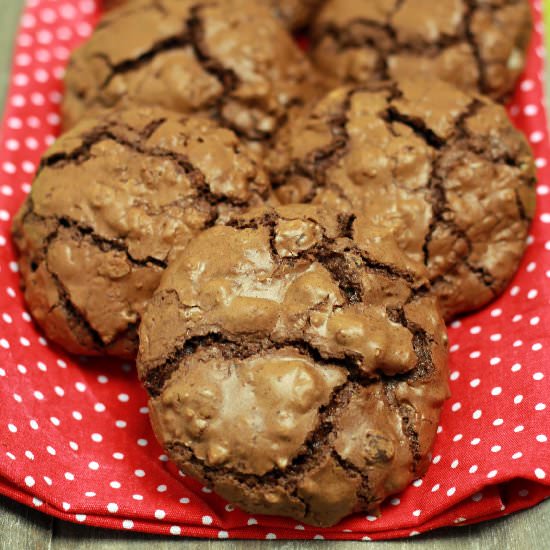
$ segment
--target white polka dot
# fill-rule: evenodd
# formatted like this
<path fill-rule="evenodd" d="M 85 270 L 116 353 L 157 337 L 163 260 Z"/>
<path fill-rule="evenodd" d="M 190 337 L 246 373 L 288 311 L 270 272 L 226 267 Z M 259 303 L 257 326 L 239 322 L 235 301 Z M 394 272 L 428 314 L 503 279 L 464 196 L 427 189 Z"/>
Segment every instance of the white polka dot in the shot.
<path fill-rule="evenodd" d="M 471 497 L 474 502 L 478 502 L 482 500 L 483 496 L 482 493 L 478 492 Z"/>
<path fill-rule="evenodd" d="M 512 455 L 512 459 L 516 460 L 522 457 L 523 455 L 523 453 L 521 452 L 517 452 Z"/>
<path fill-rule="evenodd" d="M 432 487 L 431 491 L 433 492 L 437 492 L 440 488 L 440 484 L 436 484 Z"/>
<path fill-rule="evenodd" d="M 118 512 L 118 505 L 115 503 L 109 503 L 107 506 L 107 510 L 112 513 L 114 513 Z"/>
<path fill-rule="evenodd" d="M 53 483 L 53 481 L 47 476 L 43 476 L 44 481 L 47 485 L 51 486 Z"/>
<path fill-rule="evenodd" d="M 86 386 L 84 383 L 80 382 L 76 382 L 75 385 L 76 390 L 80 392 L 85 392 L 86 390 Z"/>
<path fill-rule="evenodd" d="M 64 476 L 67 480 L 72 481 L 75 479 L 75 475 L 70 472 L 65 472 Z"/>
<path fill-rule="evenodd" d="M 540 320 L 540 317 L 536 316 L 530 319 L 530 324 L 531 326 L 535 326 L 539 324 Z"/>
<path fill-rule="evenodd" d="M 100 442 L 103 440 L 103 436 L 101 434 L 97 433 L 93 433 L 91 436 L 91 439 L 95 442 Z"/>
<path fill-rule="evenodd" d="M 94 406 L 94 410 L 99 413 L 105 412 L 106 408 L 106 406 L 102 403 L 96 403 Z"/>
<path fill-rule="evenodd" d="M 536 436 L 536 440 L 541 443 L 543 443 L 547 442 L 547 436 L 543 434 L 540 434 Z"/>
<path fill-rule="evenodd" d="M 460 375 L 459 371 L 455 371 L 450 374 L 450 378 L 452 381 L 456 381 L 458 379 Z"/>
<path fill-rule="evenodd" d="M 140 407 L 139 412 L 142 414 L 148 414 L 149 410 L 148 407 L 144 406 L 145 407 Z"/>
<path fill-rule="evenodd" d="M 472 444 L 470 445 L 474 445 L 474 446 L 479 444 L 481 440 L 479 439 L 481 438 L 475 437 L 477 438 L 473 438 L 470 443 Z"/>
<path fill-rule="evenodd" d="M 391 505 L 395 506 L 399 505 L 401 501 L 400 500 L 400 499 L 395 497 L 391 499 L 390 502 Z"/>
<path fill-rule="evenodd" d="M 523 425 L 519 425 L 515 427 L 514 430 L 515 433 L 518 433 L 524 430 L 524 426 Z"/>
<path fill-rule="evenodd" d="M 27 450 L 26 452 L 25 450 L 25 456 L 30 460 L 34 460 L 34 455 L 31 451 Z"/>
<path fill-rule="evenodd" d="M 50 417 L 50 422 L 55 426 L 59 426 L 60 424 L 60 420 L 56 417 L 52 417 L 54 416 Z"/>
<path fill-rule="evenodd" d="M 95 497 L 96 495 L 96 493 L 91 491 L 87 491 L 89 492 L 85 492 L 85 496 L 88 497 Z"/>
<path fill-rule="evenodd" d="M 532 345 L 531 349 L 534 351 L 540 351 L 542 348 L 543 347 L 541 343 L 536 343 Z"/>
<path fill-rule="evenodd" d="M 530 117 L 532 116 L 536 116 L 538 113 L 538 108 L 535 104 L 529 104 L 524 107 L 524 113 L 525 115 Z"/>
<path fill-rule="evenodd" d="M 47 446 L 46 448 L 48 453 L 53 456 L 57 455 L 56 454 L 56 450 L 51 446 Z"/>
<path fill-rule="evenodd" d="M 434 457 L 432 461 L 433 464 L 437 464 L 439 463 L 441 459 L 441 455 L 438 455 Z"/>
<path fill-rule="evenodd" d="M 138 469 L 134 471 L 134 474 L 138 477 L 144 477 L 146 475 L 144 470 L 140 469 Z"/>
<path fill-rule="evenodd" d="M 161 520 L 165 518 L 166 514 L 165 510 L 157 509 L 154 513 L 155 518 Z"/>
<path fill-rule="evenodd" d="M 129 400 L 129 396 L 126 394 L 124 393 L 122 393 L 118 395 L 118 400 L 121 402 L 128 402 Z"/>
<path fill-rule="evenodd" d="M 137 494 L 133 494 L 132 497 L 134 500 L 138 501 L 142 501 L 144 497 L 141 495 Z"/>
<path fill-rule="evenodd" d="M 538 411 L 540 411 L 545 410 L 546 406 L 544 403 L 539 403 L 535 406 L 535 410 Z"/>
<path fill-rule="evenodd" d="M 488 478 L 494 478 L 498 473 L 498 471 L 496 470 L 491 470 L 487 475 Z"/>
<path fill-rule="evenodd" d="M 32 419 L 29 423 L 30 427 L 34 430 L 38 430 L 39 426 L 36 420 Z"/>
<path fill-rule="evenodd" d="M 273 533 L 268 533 L 265 535 L 265 539 L 268 540 L 273 540 L 277 539 L 277 536 Z"/>
<path fill-rule="evenodd" d="M 409 533 L 409 537 L 411 537 L 416 536 L 420 534 L 420 532 L 416 531 L 412 531 Z"/>
<path fill-rule="evenodd" d="M 480 357 L 481 356 L 481 352 L 479 351 L 474 351 L 470 353 L 469 357 L 473 359 L 476 359 Z"/>
<path fill-rule="evenodd" d="M 412 512 L 412 514 L 413 516 L 418 517 L 421 515 L 421 510 L 419 509 L 417 509 Z"/>
<path fill-rule="evenodd" d="M 170 529 L 170 534 L 175 535 L 180 535 L 181 533 L 181 528 L 178 526 L 171 526 Z"/>
<path fill-rule="evenodd" d="M 503 424 L 504 422 L 504 420 L 500 418 L 498 418 L 494 420 L 493 423 L 494 426 L 499 426 Z"/>
<path fill-rule="evenodd" d="M 124 458 L 124 454 L 119 452 L 115 452 L 114 454 L 113 452 L 113 458 L 115 458 L 117 460 L 122 460 Z"/>
<path fill-rule="evenodd" d="M 550 213 L 542 213 L 540 217 L 541 222 L 546 224 L 550 223 Z"/>
<path fill-rule="evenodd" d="M 109 485 L 113 488 L 116 489 L 120 489 L 121 487 L 121 483 L 117 481 L 111 481 Z"/>
<path fill-rule="evenodd" d="M 546 472 L 540 468 L 536 468 L 534 472 L 536 477 L 539 479 L 545 479 L 546 475 Z"/>
<path fill-rule="evenodd" d="M 99 469 L 99 464 L 97 462 L 93 461 L 88 464 L 89 469 L 93 470 L 95 471 Z"/>
<path fill-rule="evenodd" d="M 478 466 L 476 465 L 474 465 L 470 467 L 469 472 L 471 474 L 476 473 L 478 469 Z"/>
<path fill-rule="evenodd" d="M 501 315 L 502 313 L 502 309 L 498 308 L 496 308 L 491 311 L 491 316 L 493 317 L 497 317 Z"/>
<path fill-rule="evenodd" d="M 159 492 L 166 492 L 167 490 L 167 486 L 163 484 L 160 485 L 155 489 Z"/>
<path fill-rule="evenodd" d="M 496 396 L 500 395 L 502 392 L 502 388 L 500 387 L 494 387 L 491 391 L 491 395 Z"/>
<path fill-rule="evenodd" d="M 459 463 L 458 459 L 455 459 L 451 464 L 451 468 L 454 469 L 456 469 Z"/>
<path fill-rule="evenodd" d="M 454 412 L 456 412 L 461 409 L 461 403 L 459 402 L 457 402 L 452 405 L 451 410 Z"/>
<path fill-rule="evenodd" d="M 75 420 L 80 421 L 81 421 L 83 417 L 81 413 L 78 411 L 73 411 L 72 414 L 72 416 Z"/>
<path fill-rule="evenodd" d="M 202 517 L 202 521 L 203 525 L 208 525 L 212 524 L 213 520 L 211 516 L 207 515 L 203 516 Z"/>
<path fill-rule="evenodd" d="M 127 425 L 126 421 L 121 420 L 117 420 L 115 423 L 116 427 L 121 428 L 125 428 Z"/>
<path fill-rule="evenodd" d="M 450 347 L 449 351 L 452 353 L 456 352 L 460 348 L 459 344 L 454 344 Z"/>
<path fill-rule="evenodd" d="M 86 519 L 88 517 L 84 514 L 76 514 L 75 517 L 78 522 L 84 522 Z"/>
<path fill-rule="evenodd" d="M 186 497 L 183 497 L 179 499 L 179 502 L 182 504 L 188 504 L 190 501 L 190 499 Z"/>
<path fill-rule="evenodd" d="M 490 339 L 491 341 L 496 342 L 500 341 L 502 339 L 502 335 L 498 333 L 490 335 Z"/>
<path fill-rule="evenodd" d="M 451 487 L 447 492 L 447 496 L 452 496 L 456 492 L 456 488 L 455 487 Z"/>
<path fill-rule="evenodd" d="M 98 382 L 102 384 L 104 384 L 108 382 L 108 378 L 107 377 L 103 375 L 99 375 L 97 378 Z"/>
<path fill-rule="evenodd" d="M 26 485 L 29 487 L 33 487 L 35 485 L 35 481 L 33 477 L 29 475 L 27 476 L 26 476 L 24 480 Z"/>
<path fill-rule="evenodd" d="M 65 511 L 68 511 L 70 508 L 71 507 L 69 503 L 65 502 L 64 503 L 63 501 L 62 506 Z"/>
<path fill-rule="evenodd" d="M 422 479 L 418 479 L 413 482 L 413 486 L 418 487 L 420 487 L 422 485 L 423 481 Z"/>
<path fill-rule="evenodd" d="M 511 368 L 512 372 L 516 372 L 520 371 L 522 367 L 521 364 L 517 363 L 515 363 Z"/>
<path fill-rule="evenodd" d="M 148 445 L 148 441 L 145 439 L 141 438 L 137 440 L 137 442 L 138 446 L 142 446 L 143 447 Z"/>
<path fill-rule="evenodd" d="M 473 418 L 477 420 L 478 419 L 482 416 L 482 411 L 478 409 L 479 410 L 474 411 L 474 413 L 472 415 Z"/>
<path fill-rule="evenodd" d="M 479 386 L 480 382 L 480 379 L 478 378 L 470 381 L 470 386 L 474 388 Z"/>
<path fill-rule="evenodd" d="M 124 520 L 122 523 L 123 528 L 126 529 L 133 529 L 134 525 L 133 521 L 131 520 Z"/>
<path fill-rule="evenodd" d="M 475 335 L 480 333 L 482 329 L 481 328 L 480 326 L 475 326 L 470 329 L 470 333 Z"/>
<path fill-rule="evenodd" d="M 501 362 L 501 358 L 497 357 L 494 357 L 490 359 L 490 365 L 493 366 L 497 365 Z"/>
<path fill-rule="evenodd" d="M 499 445 L 495 445 L 491 447 L 491 451 L 494 453 L 497 453 L 501 451 L 502 447 Z"/>
<path fill-rule="evenodd" d="M 221 539 L 225 539 L 229 538 L 229 533 L 226 531 L 223 530 L 218 532 L 218 538 Z M 316 537 L 321 537 L 321 539 L 324 538 L 319 535 L 316 535 Z"/>
<path fill-rule="evenodd" d="M 545 158 L 537 158 L 535 161 L 536 166 L 540 169 L 545 167 L 547 163 Z"/>
<path fill-rule="evenodd" d="M 544 138 L 544 134 L 540 131 L 535 131 L 530 134 L 529 139 L 531 143 L 540 143 Z"/>
<path fill-rule="evenodd" d="M 527 92 L 533 90 L 535 85 L 533 80 L 524 80 L 523 82 L 522 80 L 520 87 L 522 91 Z"/>
<path fill-rule="evenodd" d="M 59 386 L 55 386 L 54 388 L 54 392 L 60 397 L 63 397 L 65 392 L 64 393 L 64 389 Z"/>
<path fill-rule="evenodd" d="M 516 285 L 511 288 L 510 293 L 511 296 L 516 296 L 518 295 L 520 291 L 520 287 Z"/>

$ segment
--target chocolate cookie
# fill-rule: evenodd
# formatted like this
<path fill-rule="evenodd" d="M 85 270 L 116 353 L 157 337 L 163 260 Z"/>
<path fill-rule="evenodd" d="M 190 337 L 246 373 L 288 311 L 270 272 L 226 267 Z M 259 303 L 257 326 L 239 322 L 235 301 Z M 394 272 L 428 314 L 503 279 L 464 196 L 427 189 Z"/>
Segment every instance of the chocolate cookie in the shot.
<path fill-rule="evenodd" d="M 505 100 L 512 92 L 516 81 L 523 69 L 532 26 L 530 9 L 528 0 L 381 0 L 328 0 L 313 25 L 313 42 L 312 55 L 318 66 L 327 73 L 346 83 L 360 83 L 421 74 L 435 75 L 468 91 L 478 91 L 500 101 Z"/>
<path fill-rule="evenodd" d="M 332 525 L 354 511 L 375 511 L 387 495 L 400 491 L 426 470 L 442 404 L 447 395 L 446 331 L 434 298 L 429 293 L 423 267 L 407 259 L 388 235 L 372 228 L 357 230 L 352 216 L 329 213 L 314 205 L 294 205 L 276 209 L 259 208 L 200 234 L 164 273 L 160 286 L 147 308 L 140 329 L 139 375 L 150 395 L 151 418 L 155 433 L 177 465 L 247 511 L 288 516 L 313 525 Z"/>
<path fill-rule="evenodd" d="M 182 113 L 204 113 L 248 140 L 259 142 L 271 137 L 285 119 L 289 108 L 301 105 L 317 92 L 313 68 L 305 55 L 268 8 L 252 0 L 135 0 L 120 8 L 107 13 L 88 42 L 73 53 L 65 76 L 66 92 L 62 106 L 64 127 L 71 127 L 83 116 L 98 110 L 129 102 L 163 107 Z"/>
<path fill-rule="evenodd" d="M 282 131 L 270 161 L 276 193 L 281 203 L 306 202 L 321 203 L 336 211 L 355 212 L 370 223 L 391 229 L 400 246 L 412 258 L 427 266 L 434 293 L 439 296 L 446 319 L 483 306 L 504 290 L 517 268 L 524 251 L 529 224 L 535 210 L 535 171 L 532 155 L 524 136 L 512 126 L 503 107 L 482 96 L 468 95 L 441 81 L 423 78 L 378 85 L 337 89 Z"/>
<path fill-rule="evenodd" d="M 250 205 L 262 204 L 268 187 L 265 175 L 232 131 L 218 127 L 212 120 L 179 115 L 156 109 L 143 108 L 115 111 L 102 118 L 85 120 L 59 139 L 44 157 L 28 198 L 14 221 L 13 234 L 19 252 L 22 283 L 30 312 L 49 338 L 70 352 L 84 354 L 106 354 L 133 358 L 137 351 L 136 328 L 146 302 L 152 295 L 167 264 L 200 230 L 226 220 L 231 213 L 240 212 Z"/>

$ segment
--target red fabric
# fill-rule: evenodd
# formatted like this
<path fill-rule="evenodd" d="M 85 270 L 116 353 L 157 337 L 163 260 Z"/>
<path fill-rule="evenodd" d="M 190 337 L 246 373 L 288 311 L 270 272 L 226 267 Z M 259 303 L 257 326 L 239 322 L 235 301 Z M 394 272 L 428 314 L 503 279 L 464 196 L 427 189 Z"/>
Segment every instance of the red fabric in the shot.
<path fill-rule="evenodd" d="M 513 121 L 529 136 L 539 167 L 538 208 L 525 258 L 512 285 L 502 297 L 481 312 L 454 323 L 450 329 L 450 364 L 452 397 L 445 406 L 431 468 L 425 477 L 386 504 L 379 518 L 356 514 L 330 530 L 304 527 L 291 520 L 244 514 L 180 473 L 161 452 L 148 423 L 145 392 L 140 388 L 131 365 L 101 360 L 77 360 L 50 346 L 32 324 L 18 289 L 17 267 L 9 235 L 12 218 L 28 190 L 41 154 L 58 132 L 62 72 L 71 49 L 90 34 L 99 12 L 92 0 L 28 0 L 17 39 L 12 78 L 0 139 L 0 493 L 60 518 L 96 526 L 194 537 L 376 539 L 408 536 L 446 525 L 474 523 L 532 506 L 550 495 L 550 470 L 548 397 L 550 392 L 550 152 L 542 98 L 542 42 L 541 1 L 533 0 L 536 28 L 526 71 L 509 109 Z"/>

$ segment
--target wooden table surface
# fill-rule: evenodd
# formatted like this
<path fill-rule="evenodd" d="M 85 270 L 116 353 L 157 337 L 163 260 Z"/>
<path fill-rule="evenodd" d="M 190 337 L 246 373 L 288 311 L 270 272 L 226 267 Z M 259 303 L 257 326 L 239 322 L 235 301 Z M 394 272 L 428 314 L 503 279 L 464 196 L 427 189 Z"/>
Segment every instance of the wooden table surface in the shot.
<path fill-rule="evenodd" d="M 155 550 L 162 550 L 166 548 L 201 548 L 215 550 L 260 549 L 297 550 L 306 548 L 310 550 L 325 549 L 332 543 L 313 541 L 302 542 L 264 541 L 201 541 L 193 539 L 172 538 L 106 530 L 73 524 L 50 517 L 0 496 L 0 550 L 97 550 L 104 549 L 115 550 L 128 547 L 145 550 L 154 545 Z M 439 550 L 462 550 L 468 548 L 484 550 L 541 550 L 550 549 L 550 499 L 534 508 L 508 517 L 472 526 L 448 528 L 411 539 L 378 543 L 369 543 L 369 549 L 374 547 L 386 550 L 408 550 L 412 549 Z M 13 37 L 16 30 L 20 10 L 25 0 L 0 0 L 0 107 L 3 106 L 10 69 Z M 338 550 L 350 550 L 359 546 L 361 542 L 339 542 Z M 547 68 L 547 97 L 550 98 L 550 72 Z"/>

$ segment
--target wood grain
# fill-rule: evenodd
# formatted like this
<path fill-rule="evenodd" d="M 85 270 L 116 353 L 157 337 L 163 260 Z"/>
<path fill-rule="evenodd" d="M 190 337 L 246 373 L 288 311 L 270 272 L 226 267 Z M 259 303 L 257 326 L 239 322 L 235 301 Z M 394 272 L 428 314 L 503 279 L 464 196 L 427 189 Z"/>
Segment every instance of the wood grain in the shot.
<path fill-rule="evenodd" d="M 291 541 L 212 541 L 163 537 L 100 529 L 64 522 L 50 517 L 0 496 L 0 550 L 117 550 L 130 547 L 134 550 L 162 550 L 175 548 L 209 550 L 323 550 L 336 545 L 332 543 L 312 541 L 303 542 Z M 468 527 L 442 529 L 430 534 L 410 539 L 369 544 L 367 549 L 392 550 L 545 550 L 550 548 L 550 499 L 534 508 L 505 518 Z M 0 106 L 3 106 L 11 69 L 12 47 L 20 9 L 25 0 L 0 0 Z M 365 546 L 362 542 L 342 542 L 337 545 L 339 550 L 356 550 Z M 546 66 L 546 80 L 547 106 L 550 102 L 550 67 Z"/>

